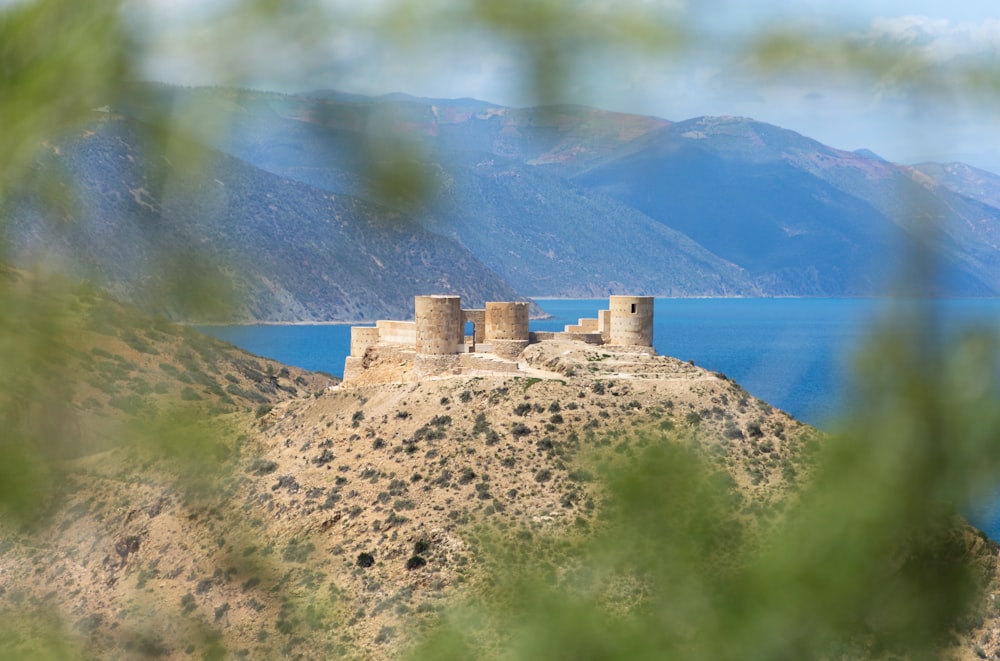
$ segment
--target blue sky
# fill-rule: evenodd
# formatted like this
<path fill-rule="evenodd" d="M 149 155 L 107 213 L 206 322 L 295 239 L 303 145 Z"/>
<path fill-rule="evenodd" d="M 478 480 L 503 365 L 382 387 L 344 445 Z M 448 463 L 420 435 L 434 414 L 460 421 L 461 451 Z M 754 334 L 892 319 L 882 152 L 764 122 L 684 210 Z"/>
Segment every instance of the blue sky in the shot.
<path fill-rule="evenodd" d="M 842 149 L 868 148 L 895 162 L 960 160 L 1000 173 L 1000 91 L 986 97 L 956 83 L 956 69 L 969 63 L 989 63 L 1000 80 L 1000 4 L 976 1 L 874 0 L 635 0 L 614 3 L 607 0 L 548 0 L 563 6 L 578 6 L 591 14 L 613 16 L 625 9 L 652 14 L 684 27 L 691 41 L 682 51 L 639 50 L 623 45 L 594 50 L 586 43 L 564 77 L 558 100 L 679 120 L 701 115 L 741 115 L 776 124 Z M 234 83 L 289 92 L 325 88 L 369 94 L 400 92 L 441 98 L 471 97 L 506 105 L 531 105 L 538 101 L 524 82 L 529 60 L 514 40 L 497 39 L 474 28 L 439 30 L 434 22 L 398 20 L 400 0 L 370 0 L 364 3 L 325 0 L 330 19 L 316 30 L 316 42 L 265 35 L 224 53 L 225 75 L 194 54 L 208 44 L 231 43 L 215 31 L 235 0 L 131 0 L 144 13 L 149 49 L 145 73 L 152 79 L 189 84 Z M 852 76 L 823 69 L 792 75 L 781 70 L 764 76 L 748 65 L 746 41 L 770 29 L 844 40 L 860 49 L 898 47 L 920 57 L 927 77 L 937 83 L 932 94 L 892 67 L 876 76 Z M 447 14 L 455 5 L 454 0 L 428 0 L 415 6 L 432 6 Z M 388 18 L 395 32 L 368 30 L 368 23 Z M 197 12 L 198 20 L 192 24 L 186 11 Z"/>

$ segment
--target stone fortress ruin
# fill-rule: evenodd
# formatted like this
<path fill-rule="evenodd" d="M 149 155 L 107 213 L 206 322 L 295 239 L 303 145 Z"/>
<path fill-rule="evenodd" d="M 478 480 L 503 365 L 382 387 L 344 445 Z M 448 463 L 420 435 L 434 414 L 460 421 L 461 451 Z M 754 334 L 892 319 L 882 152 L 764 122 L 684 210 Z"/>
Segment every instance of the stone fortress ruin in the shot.
<path fill-rule="evenodd" d="M 378 320 L 375 326 L 356 326 L 351 328 L 350 355 L 345 359 L 344 383 L 377 382 L 448 374 L 472 374 L 485 372 L 518 372 L 526 368 L 517 360 L 526 347 L 533 343 L 558 340 L 582 342 L 597 346 L 640 347 L 652 353 L 654 298 L 649 296 L 610 296 L 609 309 L 599 311 L 597 319 L 583 319 L 559 332 L 529 332 L 529 303 L 524 301 L 504 302 L 487 302 L 483 309 L 462 309 L 460 297 L 451 295 L 415 296 L 414 321 Z"/>

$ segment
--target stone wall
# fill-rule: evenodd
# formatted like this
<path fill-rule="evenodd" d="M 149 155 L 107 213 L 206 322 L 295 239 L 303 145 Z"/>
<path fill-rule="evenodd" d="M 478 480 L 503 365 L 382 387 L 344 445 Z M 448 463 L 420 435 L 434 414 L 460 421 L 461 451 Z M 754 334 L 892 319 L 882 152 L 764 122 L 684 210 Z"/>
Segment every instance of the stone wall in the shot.
<path fill-rule="evenodd" d="M 576 341 L 596 345 L 600 345 L 604 344 L 603 336 L 599 333 L 573 333 L 544 331 L 530 332 L 530 343 L 534 343 L 546 341 Z"/>
<path fill-rule="evenodd" d="M 387 343 L 408 345 L 415 347 L 417 334 L 416 326 L 416 322 L 383 320 L 378 320 L 376 324 L 379 334 L 379 341 Z"/>
<path fill-rule="evenodd" d="M 463 339 L 464 332 L 460 296 L 415 296 L 416 349 L 418 354 L 431 355 L 449 355 L 459 353 L 464 344 Z"/>
<path fill-rule="evenodd" d="M 652 346 L 653 340 L 653 318 L 654 298 L 647 296 L 610 296 L 610 315 L 611 319 L 610 344 L 626 346 Z"/>
<path fill-rule="evenodd" d="M 610 343 L 611 331 L 611 317 L 610 310 L 600 310 L 598 313 L 598 330 L 606 343 Z"/>
<path fill-rule="evenodd" d="M 487 302 L 485 313 L 485 341 L 489 343 L 497 340 L 514 341 L 527 341 L 529 337 L 528 323 L 529 317 L 529 308 L 527 302 Z"/>
<path fill-rule="evenodd" d="M 474 325 L 474 344 L 479 345 L 485 342 L 486 324 L 486 309 L 462 309 L 462 315 L 463 335 L 464 333 L 464 327 L 466 323 L 471 321 Z"/>
<path fill-rule="evenodd" d="M 355 381 L 364 371 L 364 367 L 362 365 L 362 357 L 349 356 L 345 358 L 345 364 L 343 374 L 343 382 L 347 383 Z"/>
<path fill-rule="evenodd" d="M 520 356 L 520 355 L 529 344 L 529 340 L 494 340 L 492 347 L 492 353 L 500 357 L 513 360 Z"/>
<path fill-rule="evenodd" d="M 380 332 L 378 327 L 351 327 L 350 352 L 350 356 L 358 358 L 362 357 L 367 348 L 376 344 L 380 341 Z"/>
<path fill-rule="evenodd" d="M 414 357 L 413 370 L 413 374 L 418 379 L 434 376 L 450 374 L 454 375 L 461 374 L 461 365 L 460 360 L 463 356 L 459 354 L 444 355 L 428 354 L 422 354 L 418 353 Z"/>
<path fill-rule="evenodd" d="M 500 360 L 494 357 L 487 357 L 482 355 L 472 354 L 465 354 L 460 356 L 460 364 L 464 374 L 488 372 L 493 373 L 517 373 L 519 370 L 518 364 L 514 361 Z"/>
<path fill-rule="evenodd" d="M 487 302 L 485 309 L 462 309 L 459 296 L 415 296 L 415 321 L 378 320 L 375 327 L 351 327 L 351 352 L 345 363 L 344 382 L 358 379 L 385 382 L 394 379 L 404 381 L 439 374 L 457 374 L 463 369 L 459 357 L 467 354 L 464 333 L 466 322 L 474 323 L 474 342 L 476 350 L 493 356 L 508 369 L 530 343 L 550 340 L 575 341 L 595 345 L 611 344 L 620 346 L 653 347 L 653 298 L 642 296 L 611 296 L 609 310 L 599 310 L 597 319 L 580 319 L 578 324 L 567 325 L 563 332 L 529 332 L 529 305 L 525 302 Z M 498 369 L 496 364 L 491 365 L 484 359 L 464 363 L 467 370 L 475 363 L 475 369 Z"/>
<path fill-rule="evenodd" d="M 577 325 L 566 325 L 564 328 L 564 332 L 569 333 L 595 333 L 599 332 L 599 319 L 579 319 Z"/>

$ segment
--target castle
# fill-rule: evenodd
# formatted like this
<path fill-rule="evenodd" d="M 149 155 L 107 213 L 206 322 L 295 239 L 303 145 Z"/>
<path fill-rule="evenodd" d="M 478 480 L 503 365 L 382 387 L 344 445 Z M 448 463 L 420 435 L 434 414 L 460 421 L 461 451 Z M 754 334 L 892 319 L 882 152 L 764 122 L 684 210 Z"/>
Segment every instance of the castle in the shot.
<path fill-rule="evenodd" d="M 594 345 L 630 346 L 652 348 L 654 298 L 647 296 L 610 296 L 609 309 L 599 311 L 597 319 L 580 319 L 578 324 L 567 325 L 562 332 L 529 332 L 529 304 L 525 302 L 487 302 L 483 309 L 462 309 L 460 296 L 444 295 L 415 296 L 415 321 L 378 320 L 374 327 L 351 327 L 350 355 L 345 360 L 344 383 L 356 382 L 374 366 L 392 363 L 413 372 L 416 377 L 438 374 L 460 374 L 485 370 L 490 371 L 515 372 L 519 370 L 517 359 L 530 343 L 556 340 L 579 341 Z M 466 334 L 466 326 L 471 326 L 471 334 Z"/>

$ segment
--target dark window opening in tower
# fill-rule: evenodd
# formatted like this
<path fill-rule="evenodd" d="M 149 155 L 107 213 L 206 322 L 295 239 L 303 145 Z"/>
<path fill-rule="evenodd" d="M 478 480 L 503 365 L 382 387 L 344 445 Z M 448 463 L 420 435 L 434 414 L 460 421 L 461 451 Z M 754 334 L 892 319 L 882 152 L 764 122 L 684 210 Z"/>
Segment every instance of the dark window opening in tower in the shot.
<path fill-rule="evenodd" d="M 631 312 L 632 314 L 636 313 L 636 304 L 634 303 L 632 304 L 631 305 Z"/>

